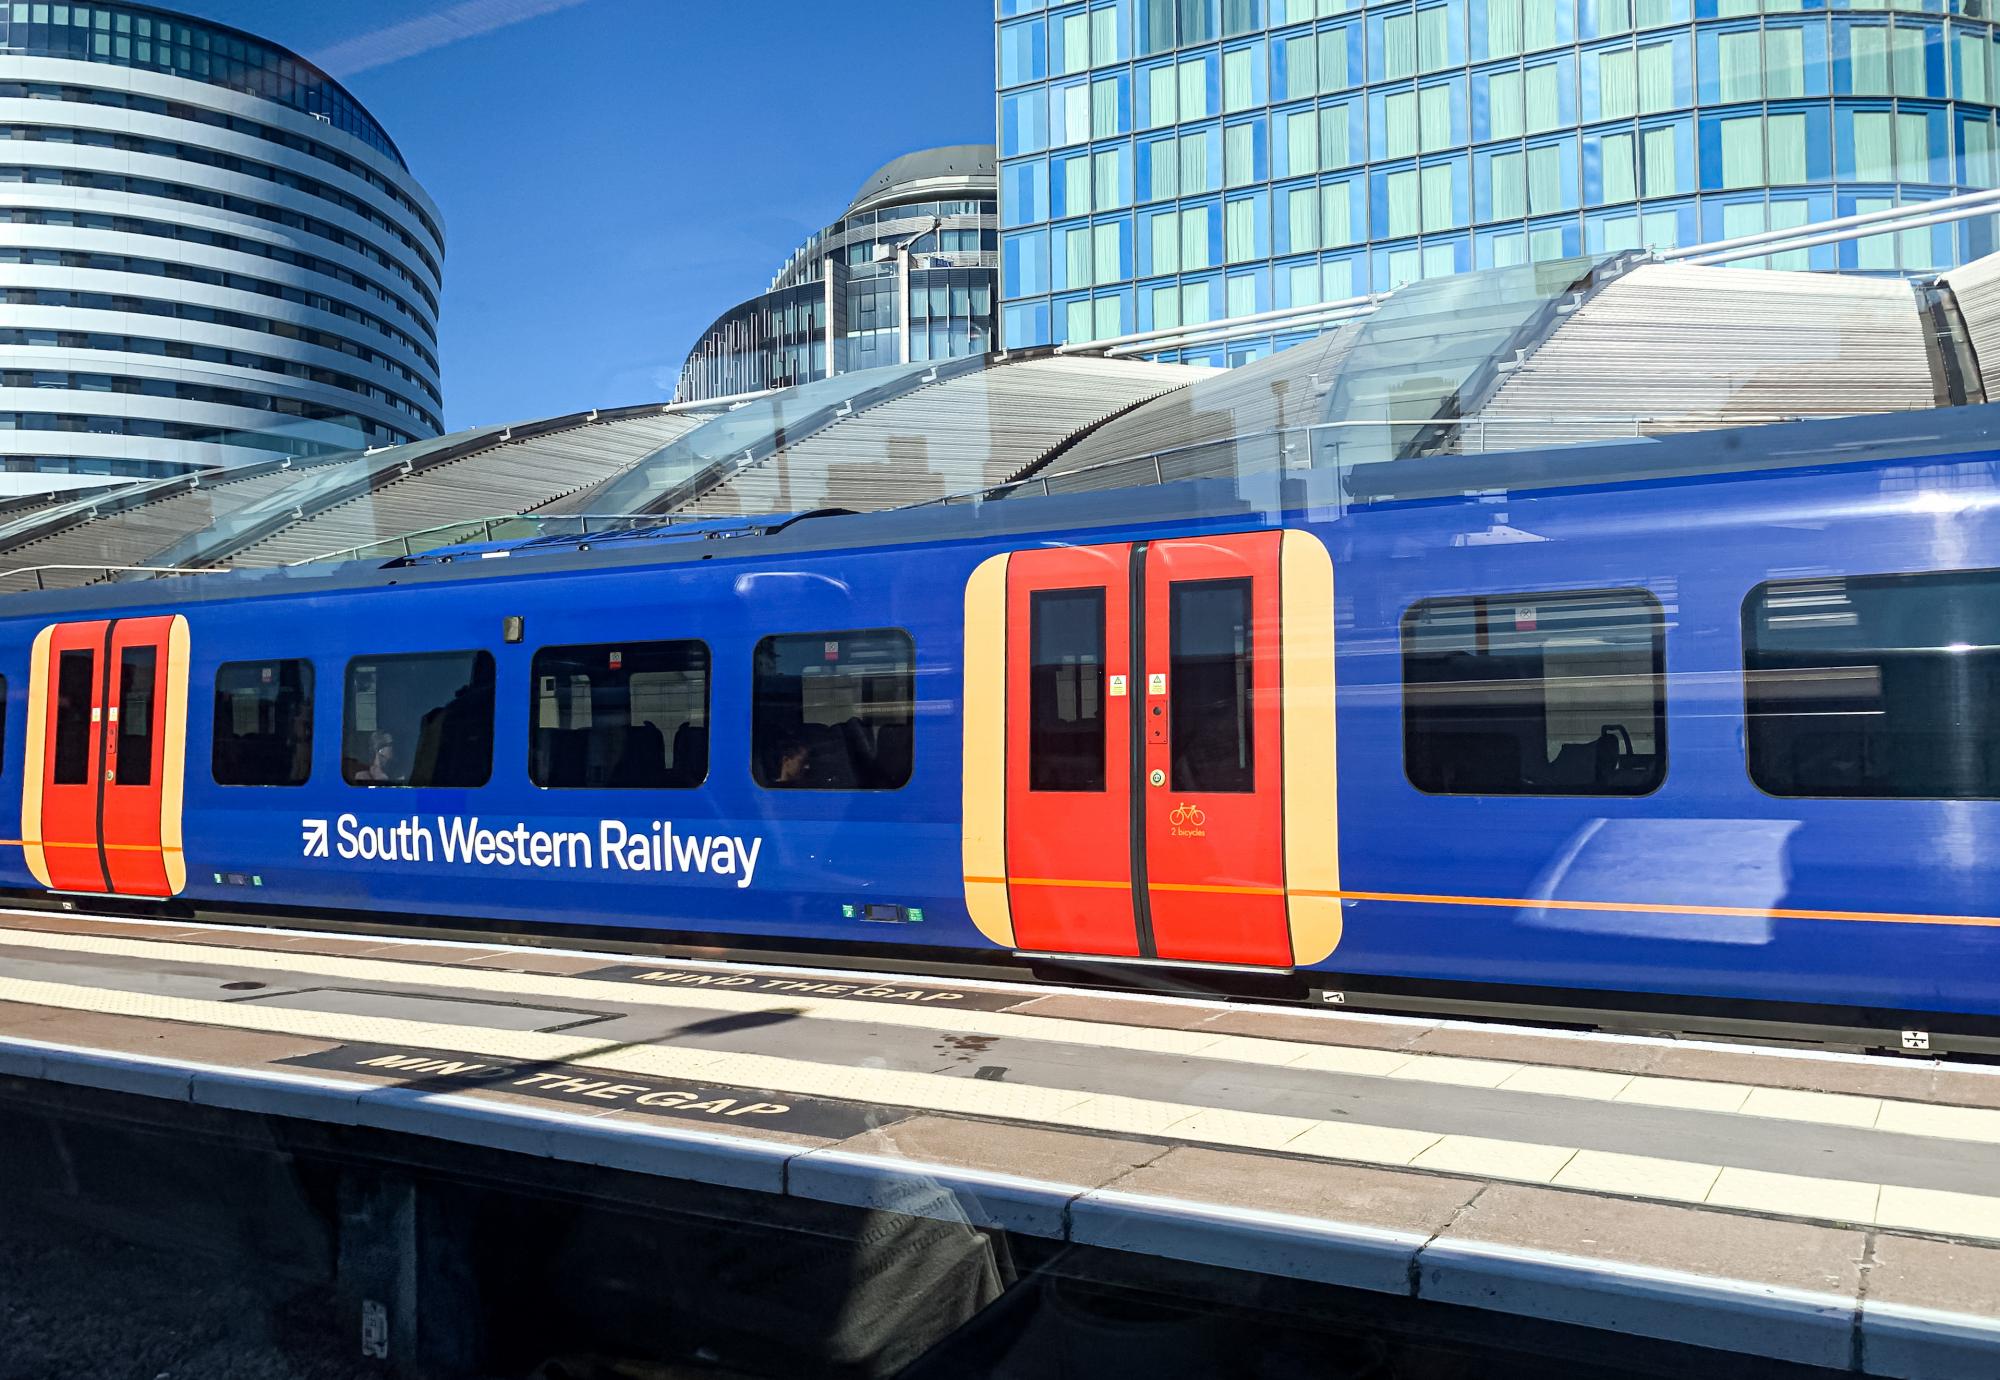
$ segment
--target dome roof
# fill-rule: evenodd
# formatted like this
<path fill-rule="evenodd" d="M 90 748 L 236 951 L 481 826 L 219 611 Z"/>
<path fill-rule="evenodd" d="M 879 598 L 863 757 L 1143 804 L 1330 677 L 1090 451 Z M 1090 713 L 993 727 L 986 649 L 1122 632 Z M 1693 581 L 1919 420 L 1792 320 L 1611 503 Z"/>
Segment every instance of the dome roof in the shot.
<path fill-rule="evenodd" d="M 997 189 L 996 151 L 993 145 L 956 145 L 918 151 L 900 156 L 884 165 L 866 179 L 845 213 L 849 215 L 881 205 L 958 193 L 994 193 Z"/>

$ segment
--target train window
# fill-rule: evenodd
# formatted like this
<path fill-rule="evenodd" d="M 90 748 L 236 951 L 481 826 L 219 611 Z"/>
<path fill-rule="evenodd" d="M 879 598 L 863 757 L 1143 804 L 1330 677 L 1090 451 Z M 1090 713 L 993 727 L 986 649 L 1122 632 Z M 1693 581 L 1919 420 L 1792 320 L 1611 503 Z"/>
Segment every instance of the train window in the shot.
<path fill-rule="evenodd" d="M 1030 595 L 1030 789 L 1041 791 L 1101 791 L 1105 789 L 1105 593 L 1100 589 L 1038 591 Z"/>
<path fill-rule="evenodd" d="M 530 775 L 535 785 L 552 788 L 691 788 L 704 782 L 708 768 L 709 649 L 703 642 L 688 640 L 542 648 L 535 653 L 532 664 Z"/>
<path fill-rule="evenodd" d="M 58 653 L 57 694 L 52 772 L 52 784 L 67 785 L 84 784 L 88 782 L 96 653 L 88 649 L 70 649 Z"/>
<path fill-rule="evenodd" d="M 300 659 L 226 663 L 217 669 L 215 687 L 212 775 L 217 784 L 229 786 L 295 786 L 307 783 L 311 773 L 314 674 L 311 662 Z"/>
<path fill-rule="evenodd" d="M 1254 792 L 1252 711 L 1251 583 L 1247 578 L 1175 582 L 1170 587 L 1170 705 L 1172 745 L 1172 787 L 1176 792 Z"/>
<path fill-rule="evenodd" d="M 485 650 L 355 658 L 347 667 L 343 743 L 343 776 L 353 785 L 469 788 L 483 785 L 490 779 L 493 734 L 495 663 Z"/>
<path fill-rule="evenodd" d="M 150 646 L 124 648 L 119 654 L 115 771 L 114 784 L 129 786 L 151 785 L 153 776 L 153 752 L 156 717 L 153 711 L 157 650 Z"/>
<path fill-rule="evenodd" d="M 1418 790 L 1442 794 L 1608 796 L 1647 794 L 1660 786 L 1665 774 L 1664 621 L 1660 604 L 1644 590 L 1612 590 L 1434 599 L 1415 604 L 1403 619 L 1405 767 Z"/>
<path fill-rule="evenodd" d="M 885 629 L 765 637 L 755 647 L 752 718 L 752 771 L 758 784 L 773 789 L 894 790 L 909 782 L 913 760 L 914 690 L 913 645 L 905 631 Z"/>
<path fill-rule="evenodd" d="M 2000 608 L 2000 570 L 1776 581 L 1753 590 L 1743 605 L 1748 767 L 1760 789 L 1777 796 L 1952 799 L 2000 798 Z"/>

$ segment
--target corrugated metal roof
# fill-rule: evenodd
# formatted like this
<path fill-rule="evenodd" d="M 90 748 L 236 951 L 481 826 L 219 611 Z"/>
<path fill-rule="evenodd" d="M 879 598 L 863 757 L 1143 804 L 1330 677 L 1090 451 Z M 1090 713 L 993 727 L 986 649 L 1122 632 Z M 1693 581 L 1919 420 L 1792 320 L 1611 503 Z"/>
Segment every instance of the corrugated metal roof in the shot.
<path fill-rule="evenodd" d="M 498 443 L 413 472 L 336 503 L 231 555 L 234 566 L 263 566 L 293 564 L 451 522 L 531 510 L 600 481 L 705 420 L 700 414 L 654 414 L 587 422 L 552 433 Z"/>
<path fill-rule="evenodd" d="M 832 507 L 859 511 L 889 508 L 978 490 L 1002 482 L 1041 462 L 1052 450 L 1123 409 L 1206 376 L 1206 371 L 1180 366 L 1074 356 L 1042 357 L 999 361 L 987 368 L 946 378 L 862 410 L 746 468 L 675 511 L 719 515 L 750 514 Z"/>

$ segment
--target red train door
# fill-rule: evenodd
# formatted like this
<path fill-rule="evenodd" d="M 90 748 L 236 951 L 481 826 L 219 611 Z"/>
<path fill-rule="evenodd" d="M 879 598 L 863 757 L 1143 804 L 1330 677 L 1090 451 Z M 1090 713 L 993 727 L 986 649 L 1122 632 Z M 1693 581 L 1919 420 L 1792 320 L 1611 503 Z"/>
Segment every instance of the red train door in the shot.
<path fill-rule="evenodd" d="M 1153 543 L 1146 553 L 1143 639 L 1145 680 L 1144 819 L 1147 906 L 1155 954 L 1164 959 L 1283 966 L 1292 962 L 1285 886 L 1282 723 L 1280 709 L 1279 531 Z"/>
<path fill-rule="evenodd" d="M 1283 967 L 1294 962 L 1286 896 L 1278 577 L 1281 532 L 1012 553 L 1006 569 L 1005 896 L 1015 945 L 1025 951 Z"/>
<path fill-rule="evenodd" d="M 1018 945 L 1047 952 L 1142 956 L 1133 892 L 1131 672 L 1131 545 L 1016 552 L 1007 578 L 1006 878 Z"/>
<path fill-rule="evenodd" d="M 177 894 L 186 882 L 181 830 L 188 649 L 187 622 L 177 615 L 55 625 L 43 631 L 34 646 L 23 807 L 24 843 L 30 870 L 53 890 L 163 897 Z"/>

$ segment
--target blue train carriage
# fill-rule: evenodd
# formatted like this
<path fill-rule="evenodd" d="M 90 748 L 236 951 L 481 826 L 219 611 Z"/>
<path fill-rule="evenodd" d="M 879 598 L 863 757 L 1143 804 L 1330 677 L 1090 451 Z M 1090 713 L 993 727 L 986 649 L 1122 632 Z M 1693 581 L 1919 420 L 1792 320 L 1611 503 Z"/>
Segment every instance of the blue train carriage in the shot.
<path fill-rule="evenodd" d="M 888 946 L 1207 974 L 1299 974 L 1314 984 L 1564 995 L 1612 1007 L 1661 998 L 1992 1016 L 1998 1012 L 1993 832 L 2000 777 L 1992 680 L 2000 647 L 1989 408 L 1967 408 L 1514 456 L 1440 459 L 956 509 L 668 528 L 617 541 L 443 553 L 393 564 L 218 575 L 13 599 L 0 633 L 10 691 L 4 768 L 23 784 L 6 885 L 227 910 L 617 931 L 816 949 Z"/>

